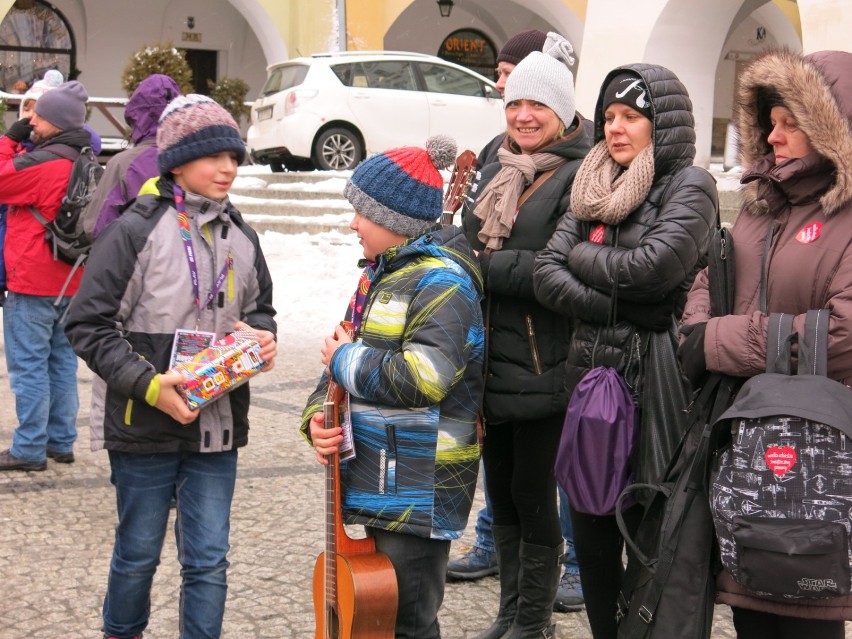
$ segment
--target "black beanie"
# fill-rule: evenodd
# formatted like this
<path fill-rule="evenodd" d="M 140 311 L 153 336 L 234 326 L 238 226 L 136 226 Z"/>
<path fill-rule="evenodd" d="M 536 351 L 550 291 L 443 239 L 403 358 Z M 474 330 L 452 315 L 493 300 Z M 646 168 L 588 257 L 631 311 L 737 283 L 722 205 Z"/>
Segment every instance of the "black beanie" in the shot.
<path fill-rule="evenodd" d="M 528 55 L 535 51 L 541 52 L 547 36 L 546 33 L 535 29 L 531 29 L 518 33 L 507 41 L 500 51 L 497 57 L 497 63 L 504 61 L 516 65 Z"/>
<path fill-rule="evenodd" d="M 602 104 L 604 111 L 612 103 L 622 103 L 637 111 L 650 120 L 653 120 L 653 116 L 649 92 L 643 80 L 634 72 L 625 71 L 616 75 L 610 80 L 603 93 L 604 97 Z"/>
<path fill-rule="evenodd" d="M 774 106 L 786 106 L 778 92 L 773 89 L 766 87 L 759 87 L 757 91 L 757 115 L 758 125 L 766 138 L 773 129 L 771 122 L 771 111 Z"/>

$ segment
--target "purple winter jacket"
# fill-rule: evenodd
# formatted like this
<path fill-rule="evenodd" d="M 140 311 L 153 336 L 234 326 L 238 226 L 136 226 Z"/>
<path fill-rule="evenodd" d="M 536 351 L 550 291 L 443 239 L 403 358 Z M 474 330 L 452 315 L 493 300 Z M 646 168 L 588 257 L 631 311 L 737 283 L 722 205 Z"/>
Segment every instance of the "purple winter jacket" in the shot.
<path fill-rule="evenodd" d="M 141 82 L 129 100 L 125 109 L 125 120 L 131 128 L 131 147 L 113 157 L 108 164 L 84 216 L 86 231 L 96 238 L 108 224 L 118 217 L 126 204 L 138 194 L 141 187 L 148 179 L 158 176 L 156 140 L 159 117 L 168 103 L 181 94 L 179 87 L 171 77 L 161 74 L 153 74 Z"/>

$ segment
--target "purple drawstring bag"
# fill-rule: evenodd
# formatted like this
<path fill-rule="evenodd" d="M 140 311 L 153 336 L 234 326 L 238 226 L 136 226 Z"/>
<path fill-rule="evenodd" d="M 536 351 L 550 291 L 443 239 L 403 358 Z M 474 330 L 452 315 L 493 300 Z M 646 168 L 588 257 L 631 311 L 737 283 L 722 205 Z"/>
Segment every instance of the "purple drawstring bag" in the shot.
<path fill-rule="evenodd" d="M 637 416 L 637 409 L 630 388 L 615 369 L 608 367 L 594 367 L 582 378 L 575 388 L 568 405 L 555 465 L 556 479 L 567 494 L 572 508 L 579 512 L 598 515 L 610 515 L 614 512 L 618 497 L 629 482 Z"/>

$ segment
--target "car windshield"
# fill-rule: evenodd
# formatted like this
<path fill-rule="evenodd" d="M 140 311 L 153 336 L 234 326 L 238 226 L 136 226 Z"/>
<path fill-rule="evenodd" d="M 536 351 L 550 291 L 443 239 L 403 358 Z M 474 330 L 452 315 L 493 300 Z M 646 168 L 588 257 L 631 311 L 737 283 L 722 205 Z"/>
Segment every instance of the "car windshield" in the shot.
<path fill-rule="evenodd" d="M 297 86 L 303 82 L 308 70 L 308 65 L 292 64 L 276 67 L 270 70 L 269 76 L 261 92 L 261 97 L 266 96 Z"/>

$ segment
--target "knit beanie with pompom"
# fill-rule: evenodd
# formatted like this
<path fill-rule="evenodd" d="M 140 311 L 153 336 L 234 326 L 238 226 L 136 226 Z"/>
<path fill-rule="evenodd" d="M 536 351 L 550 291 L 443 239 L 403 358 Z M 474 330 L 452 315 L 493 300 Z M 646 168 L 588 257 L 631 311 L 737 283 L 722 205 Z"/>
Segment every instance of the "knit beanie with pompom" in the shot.
<path fill-rule="evenodd" d="M 230 151 L 236 154 L 238 164 L 242 164 L 246 156 L 246 149 L 238 126 L 229 112 L 211 98 L 197 94 L 188 94 L 174 98 L 166 107 L 160 117 L 157 134 L 158 166 L 161 175 L 166 175 L 174 168 L 200 158 Z"/>
<path fill-rule="evenodd" d="M 418 237 L 433 227 L 442 213 L 443 203 L 443 178 L 439 171 L 452 165 L 456 158 L 457 146 L 453 139 L 445 135 L 436 135 L 427 140 L 425 148 L 413 147 L 401 147 L 377 154 L 360 163 L 345 187 L 344 194 L 358 213 L 396 234 L 411 238 Z"/>

